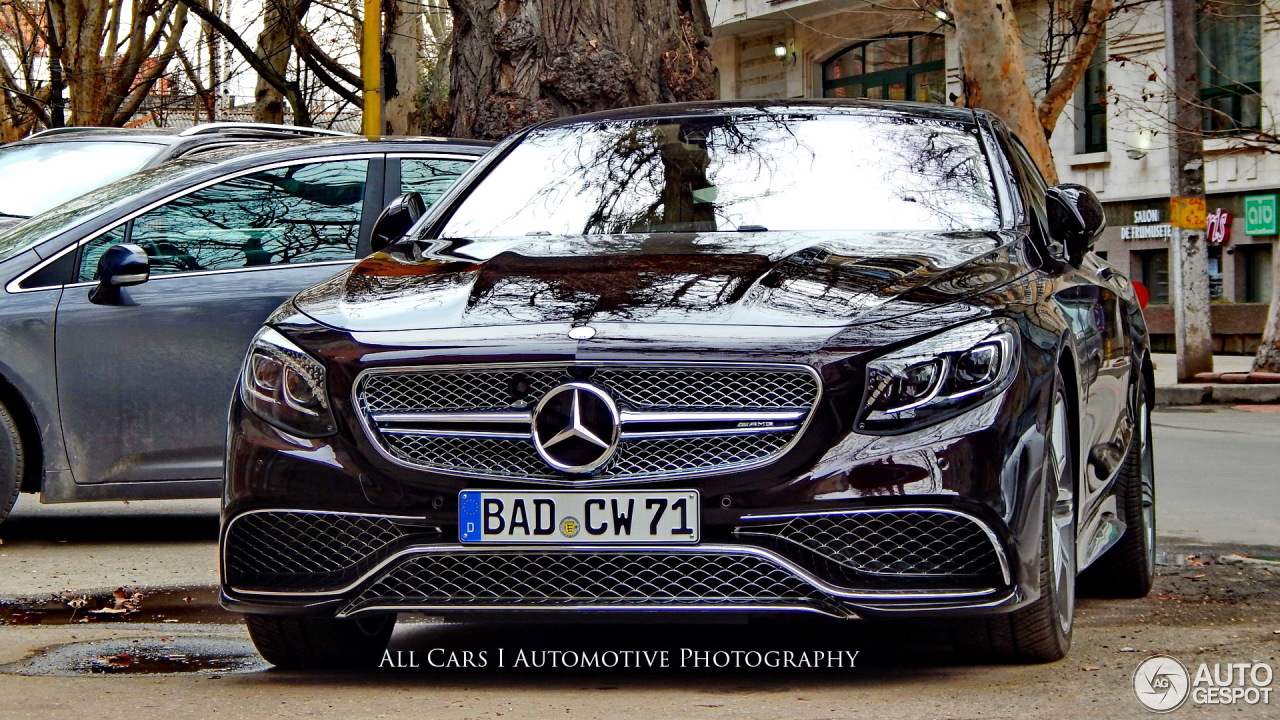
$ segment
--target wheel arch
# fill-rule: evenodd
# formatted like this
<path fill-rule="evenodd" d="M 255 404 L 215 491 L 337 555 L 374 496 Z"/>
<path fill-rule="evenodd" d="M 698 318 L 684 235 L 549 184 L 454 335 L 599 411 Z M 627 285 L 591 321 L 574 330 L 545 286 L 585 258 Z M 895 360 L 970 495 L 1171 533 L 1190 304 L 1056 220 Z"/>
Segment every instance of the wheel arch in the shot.
<path fill-rule="evenodd" d="M 33 411 L 23 395 L 6 377 L 0 374 L 0 403 L 9 411 L 18 427 L 20 437 L 26 457 L 24 471 L 20 484 L 20 491 L 32 493 L 41 491 L 44 462 L 44 451 L 37 422 Z"/>

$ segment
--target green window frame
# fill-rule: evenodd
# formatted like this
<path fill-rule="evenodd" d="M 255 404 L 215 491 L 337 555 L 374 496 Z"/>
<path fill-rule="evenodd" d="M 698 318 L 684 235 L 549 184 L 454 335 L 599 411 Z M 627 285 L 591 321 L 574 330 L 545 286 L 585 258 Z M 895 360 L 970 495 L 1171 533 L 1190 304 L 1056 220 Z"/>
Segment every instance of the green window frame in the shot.
<path fill-rule="evenodd" d="M 1080 122 L 1082 131 L 1080 137 L 1080 151 L 1085 153 L 1102 152 L 1107 150 L 1107 82 L 1106 65 L 1107 59 L 1105 39 L 1100 39 L 1094 51 L 1090 63 L 1082 79 L 1080 93 Z"/>
<path fill-rule="evenodd" d="M 837 54 L 823 63 L 823 98 L 865 98 L 919 101 L 946 104 L 945 67 L 945 40 L 942 35 L 931 33 L 898 33 L 858 43 Z"/>
<path fill-rule="evenodd" d="M 1216 2 L 1201 6 L 1198 12 L 1197 39 L 1200 52 L 1199 73 L 1201 80 L 1200 98 L 1203 104 L 1203 129 L 1210 134 L 1235 134 L 1259 129 L 1261 117 L 1260 80 L 1261 73 L 1260 52 L 1261 26 L 1260 4 L 1256 2 Z"/>

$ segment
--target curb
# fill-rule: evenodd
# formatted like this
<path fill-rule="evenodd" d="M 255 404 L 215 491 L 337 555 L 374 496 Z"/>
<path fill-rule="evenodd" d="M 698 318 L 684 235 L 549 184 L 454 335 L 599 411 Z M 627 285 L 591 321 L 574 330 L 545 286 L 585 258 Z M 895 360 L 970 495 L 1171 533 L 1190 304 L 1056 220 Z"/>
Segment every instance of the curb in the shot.
<path fill-rule="evenodd" d="M 1187 383 L 1183 384 L 1156 386 L 1155 400 L 1156 406 L 1176 406 L 1213 404 L 1280 403 L 1280 384 Z"/>

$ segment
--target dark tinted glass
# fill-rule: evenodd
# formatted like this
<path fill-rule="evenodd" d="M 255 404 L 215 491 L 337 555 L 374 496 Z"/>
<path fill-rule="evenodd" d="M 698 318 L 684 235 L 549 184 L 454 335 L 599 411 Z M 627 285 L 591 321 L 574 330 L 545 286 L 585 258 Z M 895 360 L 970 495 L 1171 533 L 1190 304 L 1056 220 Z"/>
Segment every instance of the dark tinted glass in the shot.
<path fill-rule="evenodd" d="M 747 224 L 777 231 L 872 229 L 959 231 L 998 227 L 998 213 L 991 176 L 973 127 L 960 123 L 909 116 L 852 112 L 846 115 L 779 115 L 747 118 L 723 117 L 584 123 L 538 130 L 526 137 L 475 187 L 447 222 L 442 235 L 460 237 L 734 230 Z"/>
<path fill-rule="evenodd" d="M 400 193 L 419 192 L 426 206 L 430 207 L 457 179 L 473 162 L 469 160 L 454 160 L 422 158 L 402 158 L 400 162 L 401 185 Z"/>
<path fill-rule="evenodd" d="M 151 257 L 152 275 L 284 264 L 354 259 L 358 238 L 368 161 L 361 160 L 296 165 L 262 171 L 222 182 L 176 199 L 136 218 L 126 239 L 125 224 L 91 241 L 83 250 L 78 279 L 85 281 L 95 279 L 98 257 L 112 244 L 128 241 L 140 245 Z"/>

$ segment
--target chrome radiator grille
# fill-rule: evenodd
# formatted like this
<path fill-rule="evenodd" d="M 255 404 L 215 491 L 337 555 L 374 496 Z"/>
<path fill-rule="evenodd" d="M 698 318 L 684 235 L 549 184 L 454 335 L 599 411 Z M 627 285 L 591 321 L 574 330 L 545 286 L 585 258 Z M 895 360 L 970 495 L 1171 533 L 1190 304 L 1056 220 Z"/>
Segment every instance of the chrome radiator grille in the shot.
<path fill-rule="evenodd" d="M 378 370 L 366 372 L 357 381 L 354 398 L 372 439 L 387 456 L 402 464 L 423 469 L 477 476 L 522 479 L 571 485 L 729 471 L 765 464 L 785 451 L 801 432 L 821 392 L 815 373 L 805 366 L 740 365 L 576 364 L 568 365 L 492 366 Z M 533 409 L 548 392 L 569 382 L 587 383 L 610 396 L 619 414 L 619 442 L 611 457 L 591 472 L 574 474 L 555 469 L 538 454 L 532 439 Z"/>
<path fill-rule="evenodd" d="M 465 552 L 413 555 L 399 562 L 370 584 L 343 609 L 344 615 L 370 606 L 571 606 L 824 605 L 825 596 L 789 571 L 764 558 L 746 554 L 645 552 L 629 553 L 604 551 L 571 553 L 537 552 Z"/>
<path fill-rule="evenodd" d="M 788 516 L 766 522 L 740 525 L 734 532 L 736 537 L 765 539 L 765 544 L 822 576 L 843 584 L 909 587 L 916 581 L 923 584 L 937 584 L 940 580 L 988 586 L 1007 581 L 1000 549 L 994 538 L 979 521 L 967 515 L 939 509 L 894 509 Z"/>

